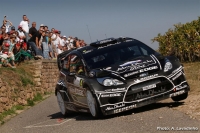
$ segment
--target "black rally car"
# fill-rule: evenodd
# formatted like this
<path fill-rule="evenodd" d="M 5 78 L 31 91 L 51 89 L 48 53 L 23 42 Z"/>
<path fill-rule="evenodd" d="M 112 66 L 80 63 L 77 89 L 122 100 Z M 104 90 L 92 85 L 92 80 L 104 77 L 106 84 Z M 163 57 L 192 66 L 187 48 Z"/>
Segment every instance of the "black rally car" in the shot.
<path fill-rule="evenodd" d="M 150 104 L 163 99 L 172 98 L 172 100 L 177 101 L 183 100 L 187 98 L 190 89 L 184 75 L 183 67 L 175 56 L 163 56 L 138 40 L 131 38 L 110 38 L 92 43 L 88 46 L 66 52 L 58 56 L 58 64 L 60 72 L 59 79 L 55 88 L 55 92 L 61 112 L 64 115 L 72 111 L 81 112 L 90 112 L 93 117 L 97 117 L 101 114 L 106 115 L 113 114 Z"/>

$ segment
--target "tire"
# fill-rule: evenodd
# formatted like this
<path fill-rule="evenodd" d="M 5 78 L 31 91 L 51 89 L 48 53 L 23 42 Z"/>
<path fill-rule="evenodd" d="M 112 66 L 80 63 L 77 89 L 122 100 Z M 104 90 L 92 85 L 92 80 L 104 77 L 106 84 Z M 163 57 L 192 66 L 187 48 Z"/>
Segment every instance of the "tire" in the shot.
<path fill-rule="evenodd" d="M 64 101 L 60 92 L 61 91 L 57 91 L 57 96 L 56 94 L 57 98 L 57 101 L 60 109 L 60 113 L 61 112 L 63 116 L 66 116 L 68 112 L 65 105 Z"/>
<path fill-rule="evenodd" d="M 186 99 L 188 96 L 188 92 L 185 93 L 174 97 L 171 97 L 172 100 L 178 102 L 176 101 L 180 101 Z"/>
<path fill-rule="evenodd" d="M 95 97 L 93 95 L 90 90 L 87 90 L 86 95 L 87 99 L 87 103 L 91 114 L 94 118 L 98 118 L 100 115 L 100 110 L 98 106 L 98 104 Z"/>

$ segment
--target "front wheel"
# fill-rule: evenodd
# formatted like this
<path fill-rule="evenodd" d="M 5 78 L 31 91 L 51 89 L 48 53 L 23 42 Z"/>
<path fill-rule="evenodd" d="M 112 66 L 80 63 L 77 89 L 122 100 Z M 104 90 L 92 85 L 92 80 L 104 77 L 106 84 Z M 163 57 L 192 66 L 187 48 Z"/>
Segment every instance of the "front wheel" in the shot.
<path fill-rule="evenodd" d="M 62 114 L 62 115 L 66 116 L 67 112 L 67 110 L 63 99 L 61 95 L 60 91 L 57 91 L 57 95 L 55 96 L 57 96 L 57 100 L 60 110 Z"/>
<path fill-rule="evenodd" d="M 100 116 L 100 110 L 98 106 L 97 102 L 95 98 L 91 92 L 92 91 L 87 90 L 86 94 L 87 100 L 87 102 L 91 115 L 96 118 Z"/>
<path fill-rule="evenodd" d="M 188 92 L 185 93 L 174 97 L 171 97 L 173 101 L 180 101 L 186 99 L 188 96 Z"/>

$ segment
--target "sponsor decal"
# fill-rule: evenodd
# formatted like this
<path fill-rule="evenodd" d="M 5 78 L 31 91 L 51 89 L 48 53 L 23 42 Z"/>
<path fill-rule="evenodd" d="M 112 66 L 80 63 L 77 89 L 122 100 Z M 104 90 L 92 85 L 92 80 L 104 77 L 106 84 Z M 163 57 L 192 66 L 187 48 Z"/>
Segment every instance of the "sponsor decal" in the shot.
<path fill-rule="evenodd" d="M 107 92 L 119 91 L 123 91 L 127 88 L 123 87 L 125 88 L 121 88 L 111 89 L 104 90 Z"/>
<path fill-rule="evenodd" d="M 107 106 L 106 110 L 105 108 L 106 111 L 113 110 L 115 109 L 124 107 L 126 105 L 124 103 L 120 103 L 120 104 L 109 106 Z"/>
<path fill-rule="evenodd" d="M 141 60 L 135 60 L 137 61 L 133 61 L 127 62 L 125 63 L 120 65 L 120 68 L 117 69 L 117 71 L 122 71 L 123 70 L 128 71 L 132 71 L 138 69 L 140 69 L 146 67 L 150 65 L 156 64 L 157 63 L 152 60 L 147 60 L 142 62 Z"/>
<path fill-rule="evenodd" d="M 111 68 L 112 67 L 109 67 L 105 68 L 105 70 L 110 70 Z"/>
<path fill-rule="evenodd" d="M 124 107 L 114 110 L 114 113 L 118 113 L 129 110 L 135 108 L 136 108 L 136 104 L 131 105 L 126 107 Z"/>
<path fill-rule="evenodd" d="M 106 43 L 112 41 L 113 41 L 113 39 L 106 39 L 108 40 L 103 40 L 98 43 L 100 44 Z"/>
<path fill-rule="evenodd" d="M 86 54 L 92 52 L 94 50 L 85 50 L 84 49 L 83 54 Z"/>
<path fill-rule="evenodd" d="M 129 42 L 134 40 L 126 40 L 126 42 Z"/>
<path fill-rule="evenodd" d="M 158 76 L 158 74 L 154 74 L 154 75 L 147 76 L 139 79 L 134 80 L 135 83 L 139 83 L 143 81 L 148 80 L 150 79 Z"/>
<path fill-rule="evenodd" d="M 148 90 L 154 88 L 156 88 L 156 84 L 151 84 L 153 85 L 149 85 L 142 88 L 144 90 L 142 91 Z"/>
<path fill-rule="evenodd" d="M 143 73 L 138 76 L 140 77 L 144 77 L 148 75 L 148 73 Z"/>
<path fill-rule="evenodd" d="M 107 47 L 117 44 L 117 43 L 113 44 L 110 44 L 103 46 L 98 47 L 98 49 L 106 48 Z"/>
<path fill-rule="evenodd" d="M 89 72 L 89 77 L 94 77 L 95 76 L 95 72 L 94 71 L 90 71 L 92 72 Z"/>
<path fill-rule="evenodd" d="M 128 77 L 139 73 L 139 71 L 133 71 L 135 72 L 128 73 L 124 75 L 124 77 Z"/>
<path fill-rule="evenodd" d="M 65 83 L 61 80 L 60 80 L 56 83 L 59 85 L 66 87 Z"/>
<path fill-rule="evenodd" d="M 86 96 L 84 94 L 84 90 L 81 90 L 73 86 L 70 86 L 68 87 L 71 93 L 82 96 Z"/>
<path fill-rule="evenodd" d="M 123 94 L 121 93 L 113 93 L 111 94 L 102 94 L 101 97 L 116 97 L 123 96 Z"/>
<path fill-rule="evenodd" d="M 182 73 L 180 71 L 176 76 L 172 78 L 173 81 L 177 79 L 178 77 L 182 75 Z"/>
<path fill-rule="evenodd" d="M 188 87 L 188 85 L 182 85 L 184 86 L 179 85 L 181 86 L 176 87 L 176 91 L 180 90 L 184 88 Z"/>
<path fill-rule="evenodd" d="M 135 94 L 134 93 L 134 98 L 135 100 L 144 98 L 158 94 L 166 91 L 166 88 L 161 87 L 158 89 L 153 89 L 141 92 L 139 92 Z"/>
<path fill-rule="evenodd" d="M 185 90 L 181 90 L 181 91 L 176 92 L 169 95 L 169 97 L 172 97 L 180 95 L 185 93 Z"/>
<path fill-rule="evenodd" d="M 154 66 L 150 67 L 139 70 L 140 73 L 145 72 L 151 70 L 158 69 L 158 66 Z"/>
<path fill-rule="evenodd" d="M 137 61 L 133 61 L 127 62 L 123 64 L 119 65 L 119 66 L 123 67 L 128 65 L 138 63 L 136 62 L 141 62 L 141 60 L 135 60 Z"/>

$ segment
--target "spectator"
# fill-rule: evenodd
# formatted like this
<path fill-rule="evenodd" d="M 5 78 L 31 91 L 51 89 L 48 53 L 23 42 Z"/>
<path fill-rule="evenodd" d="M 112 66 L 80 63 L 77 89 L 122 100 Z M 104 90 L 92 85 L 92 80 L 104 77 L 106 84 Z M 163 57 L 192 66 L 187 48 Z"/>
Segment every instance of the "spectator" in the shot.
<path fill-rule="evenodd" d="M 6 28 L 3 24 L 1 27 L 0 41 L 0 50 L 1 52 L 1 47 L 3 43 L 5 34 Z"/>
<path fill-rule="evenodd" d="M 53 34 L 55 29 L 53 28 L 52 28 L 51 31 Z"/>
<path fill-rule="evenodd" d="M 53 57 L 53 53 L 51 52 L 53 52 L 52 47 L 51 39 L 52 33 L 53 32 L 49 32 L 48 35 L 48 41 L 49 51 L 49 55 L 52 59 Z"/>
<path fill-rule="evenodd" d="M 58 45 L 56 32 L 57 32 L 55 29 L 53 33 L 52 31 L 51 37 L 52 49 L 54 57 L 57 58 L 57 51 L 58 53 L 57 48 Z"/>
<path fill-rule="evenodd" d="M 32 22 L 32 26 L 29 30 L 29 36 L 30 38 L 35 34 L 37 33 L 36 24 L 36 22 Z"/>
<path fill-rule="evenodd" d="M 42 24 L 40 25 L 40 29 L 43 29 L 43 31 L 45 26 L 46 25 Z"/>
<path fill-rule="evenodd" d="M 14 60 L 15 62 L 15 58 L 14 53 L 13 51 L 16 43 L 16 35 L 14 34 L 10 36 L 10 41 L 9 52 L 8 52 L 10 56 L 10 60 L 12 61 L 12 65 L 15 66 L 16 66 Z"/>
<path fill-rule="evenodd" d="M 62 44 L 61 36 L 60 38 L 61 31 L 57 31 L 56 33 L 57 37 L 57 41 L 56 39 L 57 45 L 57 53 L 59 54 L 63 52 L 63 48 L 61 48 L 65 45 Z"/>
<path fill-rule="evenodd" d="M 34 57 L 37 59 L 43 59 L 43 56 L 41 47 L 39 45 L 39 41 L 41 37 L 41 32 L 43 31 L 43 27 L 39 27 L 41 28 L 36 32 L 37 33 L 33 35 L 30 39 L 28 43 L 28 44 L 32 49 L 35 53 L 36 56 Z"/>
<path fill-rule="evenodd" d="M 29 20 L 26 15 L 23 15 L 23 19 L 20 23 L 19 25 L 21 25 L 21 26 L 26 38 L 26 41 L 27 43 L 30 37 L 29 36 Z"/>
<path fill-rule="evenodd" d="M 49 51 L 48 42 L 47 38 L 46 33 L 45 31 L 42 31 L 41 37 L 39 43 L 39 44 L 42 48 L 43 53 L 43 57 L 46 59 L 49 59 Z"/>
<path fill-rule="evenodd" d="M 62 37 L 62 41 L 63 51 L 64 51 L 68 50 L 67 43 L 67 37 L 65 35 Z"/>
<path fill-rule="evenodd" d="M 47 31 L 48 30 L 48 26 L 44 26 L 44 30 Z"/>
<path fill-rule="evenodd" d="M 15 33 L 15 27 L 13 26 L 12 25 L 10 33 L 12 34 Z"/>
<path fill-rule="evenodd" d="M 9 48 L 10 44 L 9 35 L 7 34 L 5 34 L 4 39 L 2 46 L 2 50 L 0 54 L 0 58 L 3 63 L 3 66 L 8 66 L 14 68 L 16 68 L 12 66 L 9 62 L 9 58 L 11 55 L 9 52 Z"/>
<path fill-rule="evenodd" d="M 26 39 L 26 37 L 24 33 L 21 25 L 19 25 L 18 28 L 18 36 L 20 40 L 22 40 Z"/>
<path fill-rule="evenodd" d="M 6 32 L 5 30 L 6 34 L 8 32 L 10 27 L 12 26 L 12 22 L 8 20 L 6 20 L 6 16 L 5 15 L 3 22 L 3 26 L 7 27 L 6 28 Z M 9 25 L 5 25 L 7 24 L 8 21 L 9 23 Z"/>

